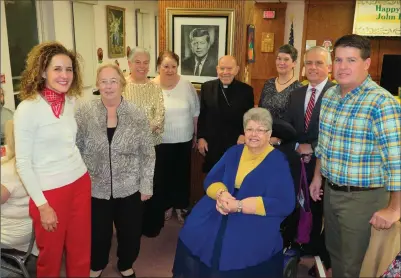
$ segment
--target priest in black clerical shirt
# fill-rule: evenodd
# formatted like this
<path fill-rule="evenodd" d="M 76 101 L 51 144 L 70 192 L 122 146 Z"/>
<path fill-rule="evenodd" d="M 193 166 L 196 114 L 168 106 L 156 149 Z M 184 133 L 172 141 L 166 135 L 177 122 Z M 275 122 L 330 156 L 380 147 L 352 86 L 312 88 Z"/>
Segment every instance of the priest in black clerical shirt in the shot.
<path fill-rule="evenodd" d="M 198 145 L 198 149 L 201 154 L 205 156 L 205 162 L 203 166 L 203 171 L 208 173 L 219 160 L 228 148 L 238 143 L 243 143 L 243 136 L 244 132 L 243 123 L 243 116 L 245 112 L 254 107 L 254 101 L 253 88 L 247 84 L 234 79 L 239 70 L 236 59 L 231 56 L 224 56 L 219 59 L 217 69 L 218 79 L 206 82 L 201 86 L 201 105 L 197 131 Z"/>

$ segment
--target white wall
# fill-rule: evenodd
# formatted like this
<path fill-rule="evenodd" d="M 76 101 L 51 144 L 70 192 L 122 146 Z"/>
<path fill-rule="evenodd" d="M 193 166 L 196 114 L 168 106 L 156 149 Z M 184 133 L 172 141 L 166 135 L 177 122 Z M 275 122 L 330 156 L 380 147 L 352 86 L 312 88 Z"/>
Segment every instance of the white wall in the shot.
<path fill-rule="evenodd" d="M 126 57 L 118 58 L 109 58 L 108 55 L 108 46 L 107 48 L 108 40 L 107 36 L 106 7 L 108 5 L 110 5 L 118 7 L 125 8 L 125 23 L 126 43 L 126 47 L 130 45 L 131 49 L 135 46 L 135 11 L 130 1 L 98 1 L 99 4 L 94 6 L 95 30 L 95 40 L 96 50 L 101 47 L 103 50 L 103 63 L 112 62 L 118 60 L 121 69 L 129 71 L 128 65 Z"/>
<path fill-rule="evenodd" d="M 15 106 L 13 90 L 12 81 L 12 77 L 10 61 L 8 42 L 8 38 L 6 21 L 5 14 L 5 6 L 4 1 L 0 1 L 0 9 L 1 13 L 0 17 L 1 21 L 1 61 L 0 70 L 1 74 L 5 74 L 6 83 L 1 85 L 5 92 L 5 107 L 14 110 Z"/>
<path fill-rule="evenodd" d="M 55 39 L 69 49 L 74 49 L 73 37 L 72 14 L 72 9 L 70 1 L 53 1 L 54 26 L 55 34 Z"/>
<path fill-rule="evenodd" d="M 294 46 L 298 51 L 298 62 L 295 68 L 295 76 L 299 77 L 300 67 L 300 62 L 303 58 L 302 56 L 301 58 L 302 42 L 303 31 L 304 15 L 305 3 L 300 1 L 287 1 L 285 28 L 284 43 L 288 43 L 290 33 L 291 23 L 291 19 L 293 19 L 294 26 Z"/>
<path fill-rule="evenodd" d="M 95 76 L 96 69 L 98 66 L 96 52 L 99 47 L 103 49 L 103 63 L 118 61 L 121 69 L 129 72 L 127 57 L 117 58 L 109 58 L 107 44 L 106 6 L 110 5 L 125 8 L 125 18 L 126 46 L 130 46 L 132 50 L 136 46 L 135 35 L 135 9 L 142 9 L 147 11 L 153 20 L 149 20 L 150 26 L 145 26 L 148 31 L 143 34 L 150 37 L 149 41 L 154 45 L 154 28 L 154 16 L 158 16 L 158 5 L 157 1 L 111 1 L 78 1 L 82 3 L 89 3 L 96 2 L 97 4 L 92 6 L 94 22 L 94 42 L 87 41 L 95 47 L 93 52 L 95 56 L 92 62 Z M 72 18 L 73 14 L 70 1 L 57 1 L 37 1 L 38 7 L 38 24 L 39 36 L 41 41 L 56 40 L 63 44 L 70 49 L 74 49 L 74 34 Z M 0 1 L 1 15 L 1 63 L 0 72 L 6 76 L 6 83 L 1 85 L 6 92 L 5 100 L 7 107 L 11 109 L 15 108 L 13 93 L 9 50 L 5 13 L 4 1 Z M 92 98 L 92 88 L 89 87 L 84 89 L 84 98 Z M 154 50 L 151 50 L 152 65 L 155 59 Z M 75 28 L 85 28 L 85 26 L 75 26 Z M 149 73 L 154 75 L 154 72 Z"/>

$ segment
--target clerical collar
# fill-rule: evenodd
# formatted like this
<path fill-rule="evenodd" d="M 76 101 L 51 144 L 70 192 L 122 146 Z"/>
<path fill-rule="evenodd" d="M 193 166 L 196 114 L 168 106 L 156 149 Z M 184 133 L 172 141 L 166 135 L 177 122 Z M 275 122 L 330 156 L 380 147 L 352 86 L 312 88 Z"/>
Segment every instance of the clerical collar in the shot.
<path fill-rule="evenodd" d="M 232 85 L 235 81 L 235 79 L 233 79 L 233 81 L 229 84 L 223 84 L 221 80 L 219 79 L 220 86 L 225 89 L 226 89 Z"/>

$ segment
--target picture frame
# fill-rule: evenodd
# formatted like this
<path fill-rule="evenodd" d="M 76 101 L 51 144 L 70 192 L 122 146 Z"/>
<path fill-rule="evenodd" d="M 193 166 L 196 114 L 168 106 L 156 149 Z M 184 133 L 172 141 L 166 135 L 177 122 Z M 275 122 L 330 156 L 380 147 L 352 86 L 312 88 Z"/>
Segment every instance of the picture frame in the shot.
<path fill-rule="evenodd" d="M 233 54 L 234 31 L 235 16 L 234 9 L 192 9 L 166 8 L 166 48 L 176 53 L 180 58 L 180 64 L 178 70 L 179 74 L 193 83 L 197 89 L 203 83 L 217 78 L 217 72 L 216 68 L 220 57 Z"/>
<path fill-rule="evenodd" d="M 107 37 L 108 39 L 108 54 L 109 58 L 120 58 L 125 57 L 126 51 L 126 45 L 125 22 L 125 8 L 107 5 L 106 8 Z"/>

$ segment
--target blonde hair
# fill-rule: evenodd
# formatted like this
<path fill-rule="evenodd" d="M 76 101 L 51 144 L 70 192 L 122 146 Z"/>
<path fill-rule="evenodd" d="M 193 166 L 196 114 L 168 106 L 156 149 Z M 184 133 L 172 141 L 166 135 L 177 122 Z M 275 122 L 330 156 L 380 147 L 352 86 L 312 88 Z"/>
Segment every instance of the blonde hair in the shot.
<path fill-rule="evenodd" d="M 8 162 L 14 161 L 15 163 L 15 149 L 14 130 L 14 125 L 13 120 L 9 120 L 5 122 L 4 127 L 5 140 L 5 144 L 7 148 L 6 150 L 6 154 L 5 158 L 2 159 L 1 164 L 2 165 Z"/>
<path fill-rule="evenodd" d="M 26 66 L 21 78 L 21 89 L 19 95 L 20 100 L 32 99 L 45 88 L 45 80 L 42 76 L 43 72 L 45 72 L 53 57 L 57 55 L 66 55 L 72 60 L 73 76 L 72 83 L 66 95 L 69 96 L 81 96 L 83 85 L 80 67 L 80 56 L 76 53 L 68 49 L 58 42 L 44 42 L 33 47 L 31 51 L 30 51 L 26 60 Z"/>
<path fill-rule="evenodd" d="M 126 80 L 122 71 L 116 64 L 110 63 L 106 63 L 106 64 L 99 66 L 97 70 L 96 79 L 96 84 L 99 88 L 99 76 L 101 71 L 106 68 L 111 68 L 115 70 L 118 74 L 120 78 L 120 82 L 122 89 L 122 91 L 124 91 L 126 86 Z"/>

